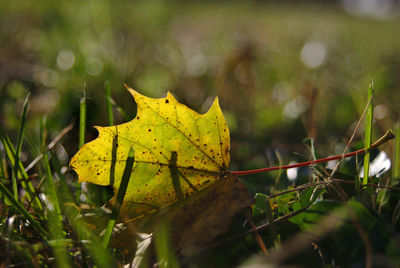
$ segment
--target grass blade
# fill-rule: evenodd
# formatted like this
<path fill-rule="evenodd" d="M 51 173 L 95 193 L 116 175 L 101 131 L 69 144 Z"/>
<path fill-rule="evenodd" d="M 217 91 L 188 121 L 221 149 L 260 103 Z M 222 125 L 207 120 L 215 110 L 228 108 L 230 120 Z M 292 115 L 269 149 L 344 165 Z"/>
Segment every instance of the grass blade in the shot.
<path fill-rule="evenodd" d="M 68 244 L 65 243 L 65 239 L 63 234 L 62 223 L 58 218 L 54 211 L 53 211 L 49 213 L 49 223 L 51 236 L 51 240 L 47 241 L 52 244 L 51 245 L 54 251 L 55 259 L 56 263 L 56 267 L 71 267 L 70 261 L 67 248 Z"/>
<path fill-rule="evenodd" d="M 127 121 L 131 120 L 131 119 L 128 115 L 123 109 L 122 107 L 118 106 L 116 106 L 116 109 L 118 112 L 122 117 L 125 121 Z"/>
<path fill-rule="evenodd" d="M 113 107 L 111 95 L 111 89 L 109 81 L 106 81 L 105 86 L 105 90 L 106 104 L 107 114 L 109 125 L 109 126 L 113 126 L 114 124 Z"/>
<path fill-rule="evenodd" d="M 47 152 L 44 152 L 44 156 L 43 158 L 45 171 L 46 171 L 46 191 L 49 197 L 51 203 L 54 207 L 54 210 L 61 220 L 62 218 L 61 209 L 57 193 L 53 179 L 53 178 L 50 166 L 48 159 Z"/>
<path fill-rule="evenodd" d="M 48 157 L 48 153 L 46 144 L 47 134 L 46 123 L 46 119 L 42 117 L 41 124 L 41 128 L 42 146 L 43 162 L 42 162 L 46 175 L 46 179 L 45 183 L 46 187 L 46 193 L 49 199 L 50 203 L 54 208 L 54 210 L 60 219 L 62 221 L 62 217 L 60 204 L 58 199 L 58 195 L 56 190 Z"/>
<path fill-rule="evenodd" d="M 6 163 L 4 157 L 3 159 L 3 154 L 1 150 L 0 151 L 0 176 L 1 180 L 4 180 L 5 181 L 8 176 L 7 173 Z"/>
<path fill-rule="evenodd" d="M 102 243 L 105 248 L 108 247 L 109 242 L 117 219 L 118 218 L 120 209 L 124 198 L 129 181 L 131 175 L 134 162 L 134 150 L 131 146 L 128 156 L 124 171 L 119 189 L 117 195 L 116 201 L 113 207 L 111 217 L 108 223 L 104 237 Z"/>
<path fill-rule="evenodd" d="M 370 154 L 369 149 L 370 151 L 372 134 L 373 112 L 373 103 L 372 99 L 374 91 L 374 85 L 372 80 L 371 82 L 368 91 L 368 97 L 369 105 L 366 116 L 365 137 L 364 145 L 366 153 L 365 152 L 364 159 L 364 174 L 362 183 L 363 187 L 367 185 L 369 176 Z"/>
<path fill-rule="evenodd" d="M 59 209 L 58 199 L 56 195 L 49 201 L 53 204 L 53 208 L 49 207 L 48 210 L 48 219 L 50 235 L 51 240 L 48 241 L 53 240 L 54 244 L 52 246 L 54 252 L 56 263 L 56 267 L 71 267 L 67 249 L 67 245 L 64 243 L 57 242 L 65 240 L 64 233 L 62 222 L 62 217 L 61 212 Z M 47 183 L 49 187 L 49 181 L 48 173 L 49 165 L 47 159 L 47 153 L 44 157 L 46 163 L 47 175 Z M 48 186 L 47 190 L 51 196 L 52 192 Z"/>
<path fill-rule="evenodd" d="M 29 92 L 26 97 L 24 102 L 21 117 L 21 121 L 17 143 L 17 147 L 16 147 L 14 159 L 15 159 L 14 164 L 14 170 L 12 178 L 13 193 L 15 198 L 18 199 L 18 188 L 17 184 L 18 172 L 18 168 L 19 158 L 21 153 L 22 147 L 22 143 L 23 139 L 26 120 L 27 113 L 28 109 L 28 104 L 30 93 L 31 92 Z"/>
<path fill-rule="evenodd" d="M 79 148 L 81 148 L 85 142 L 86 130 L 86 114 L 87 109 L 86 104 L 86 92 L 85 87 L 83 91 L 83 96 L 80 101 L 80 110 L 79 137 Z"/>
<path fill-rule="evenodd" d="M 89 254 L 88 255 L 92 258 L 94 263 L 100 268 L 117 267 L 117 264 L 108 250 L 103 247 L 98 235 L 94 234 L 88 227 L 88 224 L 81 219 L 76 219 L 72 221 L 72 225 L 74 229 L 78 234 L 80 241 L 86 241 L 90 242 L 85 246 Z"/>
<path fill-rule="evenodd" d="M 171 234 L 168 223 L 166 222 L 161 225 L 159 229 L 155 234 L 154 240 L 155 244 L 156 252 L 157 254 L 158 264 L 160 268 L 165 268 L 169 267 L 174 268 L 180 267 L 179 266 L 176 256 L 172 249 L 170 235 Z"/>
<path fill-rule="evenodd" d="M 15 156 L 16 152 L 11 142 L 11 141 L 7 135 L 1 127 L 0 125 L 0 139 L 4 147 L 4 150 L 7 158 L 12 166 L 13 167 L 14 167 L 16 162 L 15 160 Z M 24 179 L 27 179 L 28 177 L 27 173 L 26 173 L 22 164 L 20 161 L 17 161 L 19 165 L 19 169 L 22 174 L 21 174 Z"/>
<path fill-rule="evenodd" d="M 31 202 L 33 197 L 33 206 L 36 210 L 41 211 L 43 210 L 43 207 L 41 203 L 39 198 L 34 194 L 35 190 L 27 174 L 21 161 L 18 158 L 18 161 L 15 161 L 16 150 L 14 148 L 9 138 L 0 125 L 0 141 L 2 142 L 6 156 L 12 167 L 16 167 L 18 163 L 18 176 L 20 176 L 24 179 L 21 182 L 22 187 L 26 190 L 26 195 L 28 199 L 29 202 Z"/>
<path fill-rule="evenodd" d="M 122 116 L 123 120 L 127 121 L 131 120 L 131 119 L 123 109 L 123 108 L 117 105 L 111 96 L 111 90 L 109 82 L 107 81 L 105 85 L 106 102 L 107 114 L 109 125 L 112 126 L 114 125 L 114 120 L 113 107 L 115 107 L 116 111 Z"/>
<path fill-rule="evenodd" d="M 79 238 L 78 241 L 82 243 L 83 248 L 81 248 L 82 260 L 82 267 L 91 267 L 86 258 L 86 251 L 88 254 L 90 263 L 94 263 L 98 267 L 116 267 L 117 265 L 113 260 L 113 258 L 109 251 L 103 248 L 100 239 L 87 227 L 88 223 L 84 221 L 84 214 L 81 214 L 78 207 L 73 203 L 74 197 L 68 187 L 65 175 L 61 171 L 62 165 L 55 154 L 51 153 L 50 163 L 60 180 L 59 192 L 63 193 L 58 196 L 60 204 L 64 208 L 63 212 L 64 217 L 71 223 L 74 230 Z M 64 251 L 67 246 L 71 246 L 71 243 L 68 243 L 69 240 L 64 238 L 58 238 L 52 241 L 65 241 L 64 245 L 48 242 L 54 248 L 58 247 Z M 62 227 L 60 224 L 57 228 L 62 231 Z M 69 258 L 66 256 L 62 256 L 62 258 Z"/>
<path fill-rule="evenodd" d="M 0 182 L 0 190 L 1 192 L 8 201 L 12 204 L 13 208 L 17 210 L 20 213 L 25 216 L 25 218 L 29 221 L 31 226 L 35 230 L 45 239 L 48 235 L 46 231 L 43 228 L 35 219 L 23 206 L 19 201 L 19 200 L 15 199 L 14 197 L 3 184 L 3 183 Z"/>
<path fill-rule="evenodd" d="M 79 138 L 78 147 L 79 149 L 83 146 L 85 142 L 86 132 L 86 119 L 87 115 L 86 94 L 86 83 L 84 86 L 82 99 L 81 97 L 80 102 L 80 108 L 79 129 Z M 80 204 L 81 188 L 81 184 L 77 182 L 76 185 L 76 192 L 75 196 L 76 200 L 76 203 Z"/>
<path fill-rule="evenodd" d="M 49 161 L 48 157 L 48 153 L 46 143 L 47 134 L 45 118 L 41 122 L 42 149 L 43 159 L 43 165 L 46 175 L 46 196 L 48 197 L 47 210 L 50 238 L 56 241 L 60 241 L 65 238 L 62 223 L 63 217 L 57 191 L 54 182 L 52 172 Z M 56 263 L 56 267 L 71 267 L 70 262 L 68 254 L 66 249 L 66 245 L 62 243 L 55 243 L 53 247 Z"/>

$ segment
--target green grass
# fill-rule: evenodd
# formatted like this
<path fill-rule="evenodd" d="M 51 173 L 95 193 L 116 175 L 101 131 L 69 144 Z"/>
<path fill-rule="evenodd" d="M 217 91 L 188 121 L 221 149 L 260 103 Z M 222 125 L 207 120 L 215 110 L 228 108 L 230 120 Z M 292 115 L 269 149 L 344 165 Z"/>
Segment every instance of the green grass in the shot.
<path fill-rule="evenodd" d="M 81 99 L 80 100 L 80 104 L 79 123 L 79 139 L 78 148 L 80 148 L 84 145 L 86 136 L 86 122 L 87 116 L 86 97 L 86 86 L 85 84 L 83 91 L 83 95 Z M 79 204 L 81 192 L 81 185 L 77 182 L 76 189 L 76 199 Z"/>
<path fill-rule="evenodd" d="M 106 80 L 105 86 L 105 90 L 106 106 L 107 112 L 108 124 L 109 126 L 113 126 L 114 124 L 113 107 L 111 94 L 111 90 L 110 83 L 107 81 Z"/>
<path fill-rule="evenodd" d="M 8 204 L 14 209 L 24 216 L 29 222 L 32 227 L 38 234 L 44 238 L 48 237 L 47 236 L 47 233 L 43 228 L 35 219 L 25 208 L 8 190 L 1 182 L 0 184 L 0 188 L 2 195 L 2 197 L 6 199 L 9 203 Z"/>
<path fill-rule="evenodd" d="M 120 209 L 123 203 L 124 198 L 131 174 L 134 161 L 134 151 L 132 146 L 129 151 L 127 161 L 126 159 L 126 164 L 121 181 L 116 198 L 115 204 L 113 205 L 111 217 L 107 225 L 102 241 L 103 247 L 107 248 L 111 238 L 114 228 L 119 216 Z"/>
<path fill-rule="evenodd" d="M 79 127 L 79 148 L 80 148 L 84 145 L 85 141 L 86 133 L 86 120 L 87 116 L 86 97 L 86 89 L 84 88 L 83 92 L 83 96 L 80 101 L 80 108 Z"/>
<path fill-rule="evenodd" d="M 119 213 L 130 177 L 134 160 L 134 151 L 130 151 L 120 186 L 110 215 L 105 214 L 97 204 L 78 200 L 76 195 L 87 195 L 91 193 L 70 188 L 61 161 L 57 155 L 48 150 L 46 120 L 41 120 L 40 135 L 42 139 L 42 171 L 40 175 L 44 181 L 43 187 L 38 186 L 36 196 L 41 196 L 40 200 L 44 209 L 36 212 L 26 208 L 28 203 L 21 203 L 8 189 L 7 184 L 12 185 L 10 178 L 4 177 L 0 185 L 1 195 L 5 202 L 2 208 L 9 212 L 1 216 L 4 225 L 10 217 L 5 215 L 20 215 L 22 222 L 28 221 L 32 232 L 12 233 L 3 233 L 2 237 L 14 242 L 7 247 L 16 249 L 16 253 L 11 255 L 12 262 L 18 265 L 18 260 L 35 258 L 43 266 L 71 267 L 77 265 L 107 267 L 130 260 L 139 265 L 145 265 L 153 261 L 152 254 L 156 254 L 158 264 L 163 267 L 180 267 L 177 255 L 173 248 L 172 235 L 179 226 L 169 226 L 165 223 L 155 230 L 153 236 L 140 242 L 136 252 L 125 242 L 113 241 L 113 237 L 118 234 L 116 227 L 120 222 Z M 329 243 L 338 243 L 342 248 L 329 250 L 328 254 L 344 265 L 349 263 L 341 252 L 348 250 L 341 239 L 348 239 L 340 233 L 341 227 L 348 231 L 353 228 L 351 224 L 342 223 L 334 227 L 324 227 L 325 221 L 311 215 L 314 208 L 321 209 L 321 213 L 334 213 L 329 202 L 335 202 L 335 207 L 347 204 L 346 200 L 339 201 L 339 196 L 332 196 L 329 184 L 318 180 L 324 177 L 324 167 L 320 166 L 314 168 L 314 173 L 309 183 L 297 182 L 299 190 L 276 183 L 271 190 L 271 196 L 259 193 L 258 197 L 265 196 L 266 208 L 262 200 L 258 200 L 253 209 L 258 212 L 252 218 L 256 222 L 265 217 L 272 223 L 268 232 L 263 231 L 262 224 L 258 224 L 261 236 L 257 239 L 266 239 L 268 249 L 277 252 L 284 250 L 288 242 L 287 235 L 295 231 L 294 225 L 306 231 L 311 221 L 319 231 L 315 235 L 319 238 L 324 232 L 325 228 L 333 228 L 334 233 L 327 237 L 334 240 L 326 244 L 325 239 L 318 242 L 320 246 L 329 248 Z M 379 235 L 371 243 L 382 243 L 390 246 L 392 236 L 388 233 L 397 232 L 397 224 L 382 229 L 384 221 L 375 219 L 376 223 L 369 224 L 375 215 L 371 212 L 375 206 L 367 207 L 355 200 L 363 193 L 351 192 L 342 183 L 346 181 L 353 184 L 358 175 L 349 180 L 341 178 L 340 169 L 332 178 L 339 188 L 352 198 L 352 216 L 360 225 L 361 230 L 365 228 L 376 229 Z M 391 179 L 389 174 L 383 178 L 388 181 L 386 188 L 373 183 L 372 179 L 363 184 L 383 192 L 383 197 L 378 200 L 380 217 L 388 216 L 397 211 L 390 204 L 397 199 L 400 188 L 396 188 L 397 177 Z M 233 250 L 223 255 L 217 251 L 207 251 L 204 259 L 198 259 L 201 254 L 193 253 L 182 261 L 202 265 L 207 262 L 218 263 L 218 259 L 226 257 L 231 261 L 235 259 Z M 256 240 L 250 236 L 247 242 L 235 239 L 230 242 L 242 247 L 247 243 L 247 258 L 251 261 L 251 256 L 257 254 L 257 250 L 249 250 L 257 245 Z M 351 260 L 363 259 L 362 247 L 353 247 Z M 316 261 L 316 257 L 299 262 L 294 253 L 288 260 L 311 265 Z M 230 234 L 224 239 L 231 239 L 243 233 L 234 226 Z M 37 241 L 31 244 L 32 250 L 24 250 L 19 243 L 28 243 L 32 238 Z M 392 251 L 399 249 L 392 248 L 386 254 L 388 261 L 394 261 L 396 258 Z M 7 136 L 3 133 L 2 145 L 5 151 L 8 143 Z M 311 153 L 315 159 L 315 144 L 311 143 Z M 150 243 L 155 243 L 155 253 L 151 253 Z M 15 154 L 3 152 L 6 157 L 14 158 Z M 367 120 L 372 128 L 372 118 L 367 116 Z M 394 148 L 397 155 L 398 145 L 397 138 Z M 351 235 L 357 235 L 358 231 L 354 228 Z M 125 252 L 124 245 L 128 248 L 134 252 Z M 226 246 L 222 238 L 221 250 Z M 287 222 L 286 227 L 278 224 L 282 222 Z M 54 256 L 46 261 L 44 256 Z M 22 185 L 22 181 L 18 180 L 18 188 Z M 244 220 L 243 216 L 238 214 L 238 219 Z M 373 193 L 368 190 L 368 194 L 371 198 Z M 369 101 L 372 95 L 370 86 Z"/>
<path fill-rule="evenodd" d="M 371 82 L 368 89 L 368 105 L 366 117 L 365 132 L 365 138 L 364 142 L 365 150 L 367 151 L 364 156 L 364 175 L 362 183 L 364 187 L 368 184 L 369 180 L 370 158 L 370 153 L 369 151 L 371 146 L 372 140 L 372 135 L 373 113 L 373 100 L 374 88 L 373 81 L 371 81 Z"/>
<path fill-rule="evenodd" d="M 32 184 L 30 181 L 21 161 L 16 161 L 15 154 L 16 156 L 15 150 L 8 136 L 4 131 L 4 130 L 0 128 L 0 135 L 1 141 L 3 145 L 4 153 L 6 157 L 5 162 L 7 161 L 15 168 L 17 163 L 18 172 L 17 174 L 22 176 L 22 182 L 21 180 L 22 187 L 26 190 L 26 194 L 29 202 L 33 202 L 33 207 L 38 210 L 43 210 L 42 205 L 39 200 L 34 194 L 34 189 Z M 4 172 L 8 169 L 6 164 L 3 169 L 4 174 L 9 174 L 9 172 Z M 16 179 L 15 173 L 12 173 L 11 177 Z M 15 191 L 14 179 L 13 180 L 13 191 Z M 16 197 L 15 192 L 13 192 L 15 198 Z"/>
<path fill-rule="evenodd" d="M 22 148 L 22 144 L 24 135 L 26 119 L 27 115 L 28 108 L 28 104 L 30 93 L 28 93 L 24 102 L 22 111 L 21 120 L 16 148 L 15 153 L 14 162 L 15 162 L 13 170 L 14 170 L 12 184 L 13 182 L 13 193 L 15 198 L 18 199 L 17 179 L 19 171 L 19 164 L 20 156 Z"/>

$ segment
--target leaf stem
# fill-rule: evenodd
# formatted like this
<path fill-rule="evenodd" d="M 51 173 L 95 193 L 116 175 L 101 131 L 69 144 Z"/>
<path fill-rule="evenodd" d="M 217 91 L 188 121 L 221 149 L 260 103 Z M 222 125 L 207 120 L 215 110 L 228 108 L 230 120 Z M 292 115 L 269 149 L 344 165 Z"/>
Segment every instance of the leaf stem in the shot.
<path fill-rule="evenodd" d="M 388 130 L 380 139 L 375 142 L 367 149 L 364 148 L 359 150 L 341 155 L 334 156 L 315 160 L 289 165 L 277 166 L 252 170 L 240 171 L 231 171 L 232 174 L 240 176 L 259 173 L 272 171 L 277 170 L 283 170 L 287 169 L 294 168 L 304 167 L 319 163 L 322 163 L 349 157 L 365 153 L 366 151 L 369 152 L 373 148 L 377 147 L 389 140 L 393 139 L 395 136 L 391 130 Z"/>

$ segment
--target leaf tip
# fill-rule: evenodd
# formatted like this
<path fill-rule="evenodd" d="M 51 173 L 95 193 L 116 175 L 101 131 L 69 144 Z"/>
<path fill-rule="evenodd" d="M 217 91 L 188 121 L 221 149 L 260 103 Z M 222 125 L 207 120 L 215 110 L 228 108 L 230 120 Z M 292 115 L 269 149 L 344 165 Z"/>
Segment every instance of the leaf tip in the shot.
<path fill-rule="evenodd" d="M 173 94 L 169 91 L 167 91 L 167 95 L 166 95 L 165 99 L 171 101 L 171 100 L 175 102 L 177 102 L 177 101 Z"/>
<path fill-rule="evenodd" d="M 139 93 L 135 90 L 133 89 L 125 83 L 124 84 L 125 88 L 131 93 L 134 98 L 136 94 L 137 95 L 141 93 Z"/>
<path fill-rule="evenodd" d="M 99 133 L 98 136 L 99 138 L 102 133 L 104 128 L 105 127 L 98 126 L 94 126 L 94 127 L 98 132 Z"/>
<path fill-rule="evenodd" d="M 218 96 L 216 96 L 213 102 L 213 106 L 215 104 L 219 106 L 219 100 Z"/>
<path fill-rule="evenodd" d="M 206 114 L 213 110 L 220 111 L 221 109 L 219 103 L 219 101 L 218 96 L 216 96 L 210 107 L 206 113 Z"/>

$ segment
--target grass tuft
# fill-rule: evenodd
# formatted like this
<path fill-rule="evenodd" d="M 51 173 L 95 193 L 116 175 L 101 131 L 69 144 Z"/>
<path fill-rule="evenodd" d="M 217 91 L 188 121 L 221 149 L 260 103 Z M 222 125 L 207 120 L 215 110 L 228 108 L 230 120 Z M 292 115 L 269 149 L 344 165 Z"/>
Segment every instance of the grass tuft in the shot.
<path fill-rule="evenodd" d="M 41 237 L 45 239 L 48 235 L 48 234 L 39 223 L 25 208 L 8 190 L 3 184 L 4 183 L 0 182 L 0 191 L 3 195 L 11 204 L 14 209 L 21 214 L 28 220 L 30 225 L 34 230 L 39 233 Z"/>

